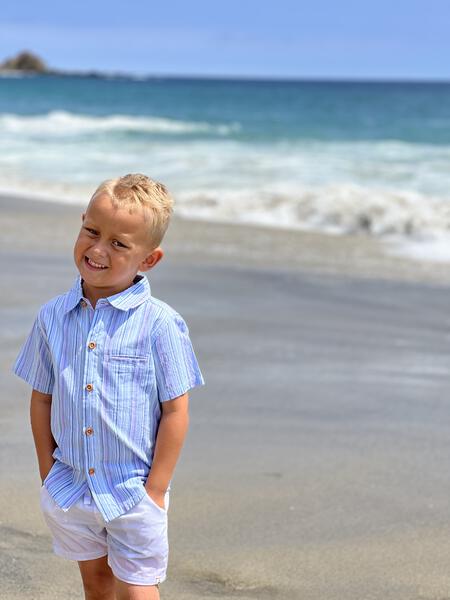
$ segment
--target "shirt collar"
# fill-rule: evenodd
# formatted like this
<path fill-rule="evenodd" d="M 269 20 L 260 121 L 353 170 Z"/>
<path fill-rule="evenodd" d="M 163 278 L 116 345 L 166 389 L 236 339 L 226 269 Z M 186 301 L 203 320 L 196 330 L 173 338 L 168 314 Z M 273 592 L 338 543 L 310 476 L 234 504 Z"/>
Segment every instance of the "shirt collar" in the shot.
<path fill-rule="evenodd" d="M 139 305 L 151 297 L 151 290 L 149 282 L 146 276 L 136 275 L 134 282 L 130 287 L 116 294 L 110 296 L 103 299 L 115 308 L 126 311 Z M 73 286 L 67 294 L 63 313 L 67 313 L 78 305 L 81 299 L 85 298 L 83 294 L 82 284 L 83 280 L 79 273 Z"/>

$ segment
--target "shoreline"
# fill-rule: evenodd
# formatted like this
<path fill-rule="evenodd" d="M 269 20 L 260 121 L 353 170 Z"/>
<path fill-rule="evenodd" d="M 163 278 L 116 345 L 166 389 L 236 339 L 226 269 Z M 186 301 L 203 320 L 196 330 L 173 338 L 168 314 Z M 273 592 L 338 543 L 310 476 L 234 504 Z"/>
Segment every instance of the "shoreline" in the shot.
<path fill-rule="evenodd" d="M 166 253 L 165 260 L 206 264 L 217 263 L 256 269 L 272 269 L 289 272 L 304 272 L 321 275 L 336 275 L 348 278 L 425 283 L 446 286 L 450 284 L 450 265 L 442 262 L 422 261 L 413 258 L 389 254 L 383 241 L 363 235 L 335 235 L 318 232 L 279 228 L 266 225 L 233 224 L 196 218 L 190 219 L 174 214 L 162 244 Z M 6 240 L 12 242 L 17 250 L 45 251 L 56 246 L 67 250 L 73 246 L 81 221 L 81 214 L 86 204 L 65 204 L 39 198 L 0 193 L 0 204 Z M 22 229 L 16 213 L 30 215 L 36 227 L 31 232 L 26 222 Z M 46 241 L 33 236 L 38 233 L 46 237 Z M 66 232 L 66 226 L 72 231 L 70 237 Z"/>

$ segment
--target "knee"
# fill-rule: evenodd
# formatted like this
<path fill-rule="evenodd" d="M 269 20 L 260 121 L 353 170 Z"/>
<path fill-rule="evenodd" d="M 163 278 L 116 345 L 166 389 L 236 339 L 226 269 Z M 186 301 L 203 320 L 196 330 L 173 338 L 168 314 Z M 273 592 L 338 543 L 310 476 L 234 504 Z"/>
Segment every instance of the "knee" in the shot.
<path fill-rule="evenodd" d="M 97 574 L 92 574 L 87 577 L 83 578 L 83 584 L 86 600 L 115 600 L 114 587 L 114 578 L 111 574 L 105 573 L 95 573 Z"/>

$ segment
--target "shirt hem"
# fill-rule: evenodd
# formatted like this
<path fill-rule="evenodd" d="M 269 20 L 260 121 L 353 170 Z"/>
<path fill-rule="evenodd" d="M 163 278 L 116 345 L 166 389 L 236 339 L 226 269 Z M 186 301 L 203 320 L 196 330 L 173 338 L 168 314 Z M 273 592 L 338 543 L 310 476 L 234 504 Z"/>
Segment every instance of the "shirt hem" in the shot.
<path fill-rule="evenodd" d="M 205 385 L 204 379 L 200 380 L 197 379 L 190 382 L 177 390 L 172 391 L 168 396 L 166 395 L 162 397 L 159 397 L 160 402 L 165 402 L 176 398 L 184 394 L 195 387 L 199 387 Z"/>
<path fill-rule="evenodd" d="M 32 379 L 32 378 L 25 375 L 19 370 L 13 369 L 12 372 L 14 374 L 30 385 L 34 389 L 43 394 L 52 395 L 54 387 L 54 385 L 52 385 L 50 390 L 44 386 Z"/>

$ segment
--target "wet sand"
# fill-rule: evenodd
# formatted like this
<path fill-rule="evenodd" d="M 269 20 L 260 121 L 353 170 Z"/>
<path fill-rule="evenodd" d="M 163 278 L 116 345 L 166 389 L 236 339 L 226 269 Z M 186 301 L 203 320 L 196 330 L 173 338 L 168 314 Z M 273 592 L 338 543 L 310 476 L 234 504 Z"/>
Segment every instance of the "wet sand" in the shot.
<path fill-rule="evenodd" d="M 166 237 L 164 260 L 148 274 L 153 294 L 175 306 L 186 319 L 207 385 L 191 392 L 191 428 L 173 481 L 169 519 L 170 556 L 168 578 L 161 586 L 162 600 L 277 598 L 288 600 L 450 599 L 450 425 L 448 395 L 450 376 L 450 268 L 384 256 L 382 246 L 372 240 L 174 220 Z M 77 564 L 52 555 L 50 537 L 39 509 L 39 478 L 29 422 L 29 387 L 9 370 L 41 304 L 70 287 L 77 274 L 71 252 L 79 228 L 81 207 L 72 207 L 1 197 L 3 286 L 1 320 L 2 409 L 1 413 L 0 570 L 2 599 L 83 599 Z"/>

